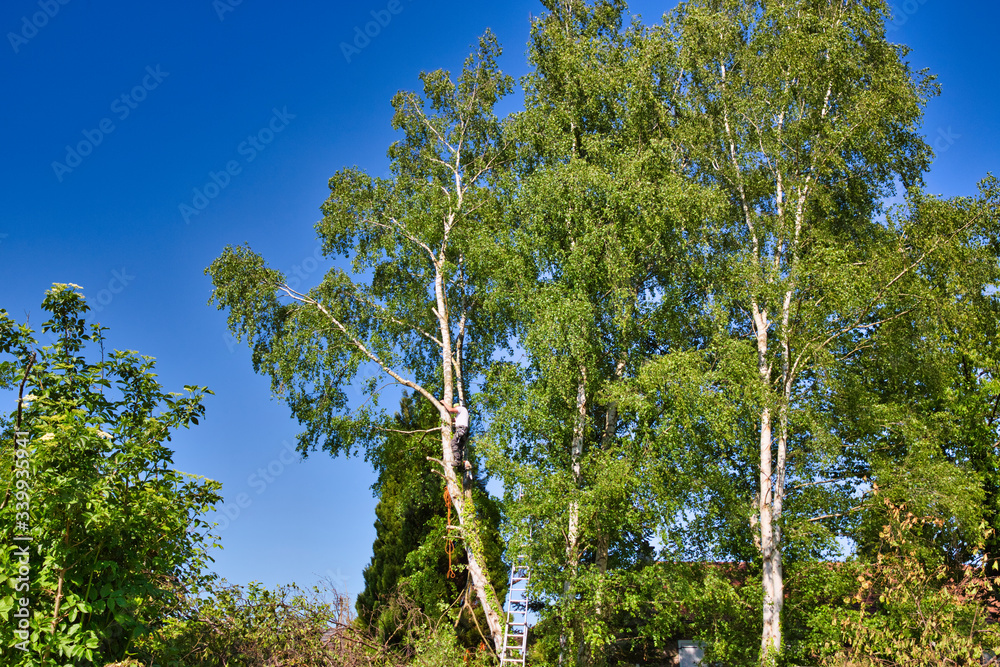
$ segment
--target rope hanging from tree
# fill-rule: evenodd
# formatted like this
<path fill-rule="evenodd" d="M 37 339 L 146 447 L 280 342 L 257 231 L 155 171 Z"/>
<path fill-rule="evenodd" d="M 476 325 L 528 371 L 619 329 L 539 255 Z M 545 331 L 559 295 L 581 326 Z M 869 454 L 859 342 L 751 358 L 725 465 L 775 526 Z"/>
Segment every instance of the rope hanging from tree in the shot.
<path fill-rule="evenodd" d="M 450 536 L 451 526 L 451 514 L 452 502 L 446 484 L 444 491 L 444 497 L 447 513 L 446 527 L 447 535 L 445 549 L 448 556 L 448 567 L 447 578 L 452 579 L 456 578 L 456 574 L 453 569 L 452 564 L 452 558 L 454 546 Z"/>

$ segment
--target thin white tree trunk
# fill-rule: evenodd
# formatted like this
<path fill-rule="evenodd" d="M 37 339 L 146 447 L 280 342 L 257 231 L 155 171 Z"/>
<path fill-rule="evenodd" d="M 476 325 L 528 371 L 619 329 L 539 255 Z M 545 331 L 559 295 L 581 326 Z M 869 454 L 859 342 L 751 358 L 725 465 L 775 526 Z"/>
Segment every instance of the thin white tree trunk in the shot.
<path fill-rule="evenodd" d="M 781 631 L 780 620 L 783 598 L 781 555 L 775 515 L 772 457 L 772 414 L 770 402 L 771 368 L 767 357 L 768 349 L 768 330 L 769 324 L 766 311 L 760 310 L 755 302 L 753 309 L 753 315 L 756 332 L 758 359 L 758 368 L 763 404 L 760 415 L 760 465 L 758 506 L 761 550 L 763 563 L 763 589 L 764 597 L 762 609 L 763 622 L 761 652 L 762 661 L 779 651 L 781 646 Z"/>
<path fill-rule="evenodd" d="M 581 365 L 576 401 L 576 412 L 571 447 L 571 462 L 575 491 L 579 489 L 582 472 L 582 457 L 587 414 L 586 391 L 586 368 Z M 579 561 L 579 544 L 580 540 L 579 507 L 575 492 L 569 503 L 566 552 L 566 564 L 567 572 L 563 588 L 564 596 L 569 594 Z M 563 665 L 567 639 L 565 628 L 560 636 L 560 647 L 559 664 Z"/>
<path fill-rule="evenodd" d="M 444 291 L 444 249 L 450 224 L 445 224 L 446 236 L 435 265 L 435 278 L 436 314 L 440 327 L 442 346 L 442 377 L 443 385 L 442 406 L 439 410 L 441 418 L 445 425 L 441 428 L 442 456 L 446 486 L 452 503 L 457 511 L 468 562 L 467 570 L 485 615 L 490 633 L 497 652 L 502 651 L 504 631 L 500 602 L 490 582 L 482 559 L 485 553 L 470 489 L 466 491 L 455 473 L 455 463 L 451 443 L 454 433 L 450 414 L 444 407 L 451 407 L 454 393 L 452 349 L 448 307 Z"/>
<path fill-rule="evenodd" d="M 576 411 L 571 448 L 572 473 L 575 487 L 579 489 L 582 473 L 582 458 L 587 411 L 586 396 L 586 369 L 581 367 L 581 378 L 578 384 L 576 404 Z M 579 506 L 575 494 L 570 503 L 567 536 L 567 565 L 571 572 L 575 572 L 579 556 Z"/>

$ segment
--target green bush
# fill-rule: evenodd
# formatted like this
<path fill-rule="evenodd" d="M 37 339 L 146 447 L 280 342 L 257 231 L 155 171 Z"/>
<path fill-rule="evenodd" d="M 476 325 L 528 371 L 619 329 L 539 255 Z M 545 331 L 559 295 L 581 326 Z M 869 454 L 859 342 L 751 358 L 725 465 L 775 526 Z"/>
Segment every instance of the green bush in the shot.
<path fill-rule="evenodd" d="M 75 286 L 58 284 L 47 292 L 42 307 L 52 315 L 40 328 L 54 342 L 42 347 L 28 325 L 18 325 L 2 310 L 0 316 L 0 379 L 19 394 L 17 410 L 0 421 L 3 445 L 0 457 L 0 523 L 6 548 L 0 551 L 0 640 L 0 663 L 11 666 L 101 664 L 126 657 L 135 639 L 155 628 L 177 603 L 184 589 L 196 590 L 209 580 L 203 569 L 209 560 L 206 549 L 215 541 L 203 516 L 219 501 L 219 483 L 172 469 L 172 451 L 165 446 L 173 431 L 197 423 L 203 412 L 204 387 L 185 387 L 186 394 L 164 393 L 155 378 L 153 360 L 130 351 L 104 352 L 104 328 L 83 322 L 88 307 Z M 98 353 L 101 360 L 89 363 L 83 353 Z"/>

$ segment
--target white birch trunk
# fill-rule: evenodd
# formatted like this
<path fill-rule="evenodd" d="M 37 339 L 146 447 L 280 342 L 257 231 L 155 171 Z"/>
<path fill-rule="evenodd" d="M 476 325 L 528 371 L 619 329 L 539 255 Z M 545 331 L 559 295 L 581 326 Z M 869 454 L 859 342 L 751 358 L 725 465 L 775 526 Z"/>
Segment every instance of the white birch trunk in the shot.
<path fill-rule="evenodd" d="M 436 315 L 439 322 L 442 346 L 442 375 L 443 385 L 442 406 L 439 410 L 441 418 L 445 425 L 441 430 L 442 454 L 447 491 L 457 512 L 465 546 L 468 564 L 467 570 L 478 599 L 483 609 L 494 645 L 498 653 L 502 650 L 504 633 L 501 604 L 489 580 L 485 565 L 481 560 L 485 555 L 476 513 L 470 489 L 464 489 L 464 485 L 455 473 L 455 462 L 450 442 L 454 435 L 450 413 L 443 408 L 452 406 L 454 392 L 452 347 L 448 307 L 444 291 L 444 247 L 443 245 L 435 265 L 435 281 Z M 446 242 L 450 224 L 446 224 Z"/>
<path fill-rule="evenodd" d="M 766 311 L 760 310 L 755 302 L 753 315 L 756 332 L 759 376 L 764 403 L 760 415 L 760 463 L 758 509 L 759 515 L 760 545 L 763 563 L 763 590 L 761 660 L 765 661 L 768 657 L 780 651 L 782 639 L 780 621 L 783 602 L 783 583 L 779 533 L 776 526 L 775 489 L 773 483 L 772 450 L 772 414 L 770 399 L 771 368 L 767 357 L 768 349 L 768 321 Z"/>
<path fill-rule="evenodd" d="M 571 448 L 571 463 L 575 490 L 579 488 L 582 471 L 582 457 L 587 414 L 586 393 L 586 367 L 580 367 L 581 377 L 578 384 L 576 403 L 576 411 Z M 567 575 L 564 581 L 563 591 L 564 595 L 568 595 L 578 566 L 579 556 L 580 529 L 579 520 L 579 505 L 575 493 L 569 504 L 567 533 L 566 558 Z M 560 637 L 560 646 L 559 665 L 563 664 L 567 640 L 567 635 L 564 629 Z"/>
<path fill-rule="evenodd" d="M 579 487 L 582 474 L 581 460 L 583 451 L 585 426 L 587 416 L 586 393 L 586 369 L 581 368 L 581 378 L 578 386 L 576 406 L 576 415 L 571 446 L 572 473 L 575 486 Z M 579 505 L 575 496 L 570 503 L 568 528 L 567 533 L 567 566 L 575 572 L 579 555 Z"/>

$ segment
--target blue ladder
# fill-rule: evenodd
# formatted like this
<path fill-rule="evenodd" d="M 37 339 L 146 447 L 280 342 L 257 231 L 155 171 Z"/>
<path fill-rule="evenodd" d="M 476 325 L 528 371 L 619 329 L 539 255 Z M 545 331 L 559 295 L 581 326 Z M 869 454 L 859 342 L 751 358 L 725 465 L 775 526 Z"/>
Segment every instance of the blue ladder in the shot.
<path fill-rule="evenodd" d="M 526 665 L 528 628 L 527 617 L 528 608 L 527 601 L 527 589 L 530 578 L 530 569 L 527 555 L 520 555 L 515 558 L 511 568 L 509 591 L 507 598 L 507 610 L 506 627 L 503 644 L 503 649 L 500 655 L 502 665 Z"/>

